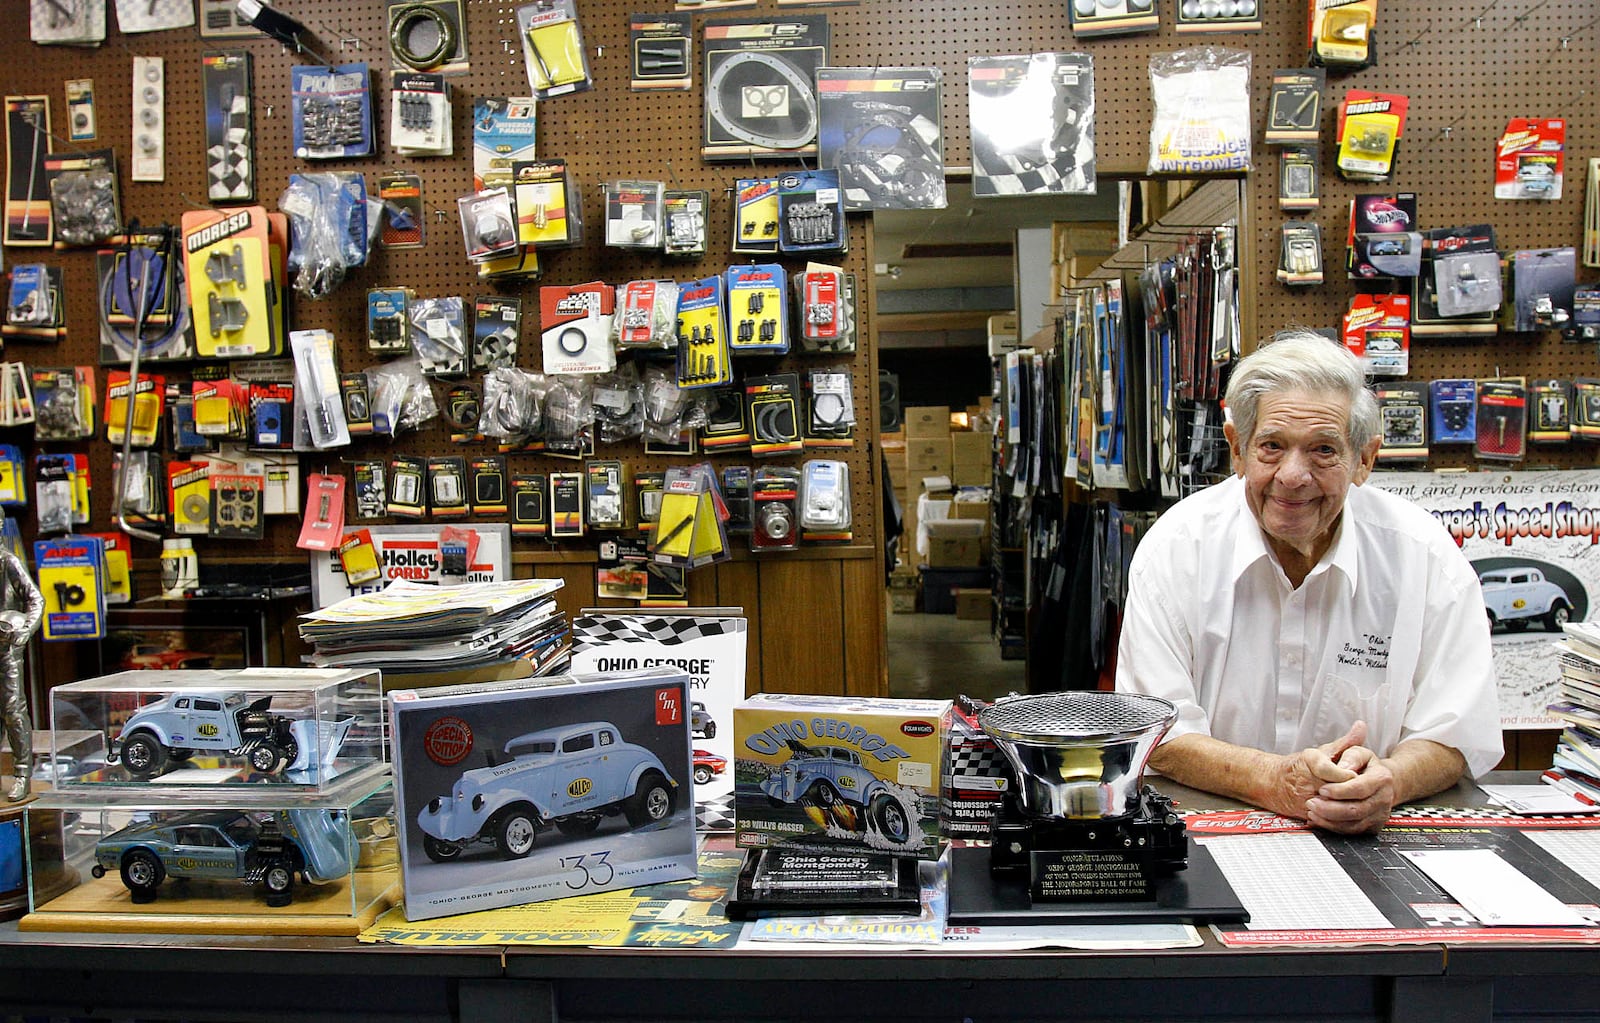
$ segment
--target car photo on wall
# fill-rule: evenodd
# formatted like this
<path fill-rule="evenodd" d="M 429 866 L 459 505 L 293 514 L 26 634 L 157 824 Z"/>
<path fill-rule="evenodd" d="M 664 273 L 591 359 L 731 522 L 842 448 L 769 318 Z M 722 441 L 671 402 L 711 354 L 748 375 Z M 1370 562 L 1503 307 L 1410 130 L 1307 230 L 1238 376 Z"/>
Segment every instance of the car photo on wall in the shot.
<path fill-rule="evenodd" d="M 1523 631 L 1536 624 L 1548 631 L 1559 632 L 1568 621 L 1583 620 L 1582 598 L 1547 576 L 1546 571 L 1530 564 L 1514 564 L 1479 571 L 1479 580 L 1491 629 L 1499 627 L 1511 632 Z"/>

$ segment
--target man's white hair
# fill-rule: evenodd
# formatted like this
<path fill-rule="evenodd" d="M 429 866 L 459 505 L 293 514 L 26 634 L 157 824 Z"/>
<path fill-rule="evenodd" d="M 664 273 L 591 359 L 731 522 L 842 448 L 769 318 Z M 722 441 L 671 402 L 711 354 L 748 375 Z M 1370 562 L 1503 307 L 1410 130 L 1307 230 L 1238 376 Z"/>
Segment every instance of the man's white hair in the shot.
<path fill-rule="evenodd" d="M 1361 362 L 1342 345 L 1307 330 L 1287 331 L 1241 360 L 1232 372 L 1224 400 L 1243 447 L 1249 445 L 1256 427 L 1260 399 L 1265 395 L 1297 391 L 1342 396 L 1348 403 L 1347 439 L 1353 452 L 1360 452 L 1381 430 L 1376 397 L 1365 386 Z"/>

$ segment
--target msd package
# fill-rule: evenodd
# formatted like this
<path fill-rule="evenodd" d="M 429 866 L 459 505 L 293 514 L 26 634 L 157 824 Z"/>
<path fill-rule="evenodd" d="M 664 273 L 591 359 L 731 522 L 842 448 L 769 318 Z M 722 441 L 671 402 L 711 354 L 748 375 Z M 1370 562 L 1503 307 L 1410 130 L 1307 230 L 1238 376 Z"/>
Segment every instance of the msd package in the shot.
<path fill-rule="evenodd" d="M 795 847 L 844 852 L 870 849 L 935 859 L 939 854 L 939 804 L 943 770 L 944 723 L 949 701 L 760 694 L 744 701 L 733 710 L 735 765 L 735 826 L 738 845 L 743 848 Z"/>

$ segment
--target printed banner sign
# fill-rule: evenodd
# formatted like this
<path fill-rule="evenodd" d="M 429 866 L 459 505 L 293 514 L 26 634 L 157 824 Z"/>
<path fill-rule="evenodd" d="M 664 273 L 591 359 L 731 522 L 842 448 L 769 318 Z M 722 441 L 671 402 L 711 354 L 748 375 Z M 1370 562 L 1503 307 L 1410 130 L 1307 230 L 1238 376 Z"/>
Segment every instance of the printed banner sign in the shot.
<path fill-rule="evenodd" d="M 1554 699 L 1560 677 L 1559 653 L 1554 645 L 1562 636 L 1562 621 L 1584 621 L 1599 613 L 1595 602 L 1600 599 L 1600 470 L 1548 470 L 1449 474 L 1378 472 L 1366 483 L 1407 498 L 1433 514 L 1453 536 L 1478 573 L 1491 626 L 1502 722 L 1507 728 L 1558 727 L 1561 723 L 1545 715 L 1544 707 Z"/>
<path fill-rule="evenodd" d="M 390 525 L 368 527 L 378 554 L 382 575 L 368 583 L 354 586 L 347 583 L 337 552 L 313 552 L 310 557 L 314 606 L 320 608 L 361 593 L 379 592 L 396 579 L 441 585 L 452 585 L 470 582 L 497 582 L 511 578 L 510 524 L 498 523 L 457 527 L 474 530 L 478 534 L 479 542 L 464 575 L 445 575 L 440 545 L 440 526 Z"/>
<path fill-rule="evenodd" d="M 734 706 L 745 698 L 747 621 L 736 609 L 687 608 L 679 612 L 661 610 L 633 612 L 586 609 L 572 621 L 572 673 L 610 673 L 660 666 L 674 667 L 689 674 L 697 825 L 701 831 L 732 831 L 733 825 L 731 798 L 734 787 L 732 714 Z"/>

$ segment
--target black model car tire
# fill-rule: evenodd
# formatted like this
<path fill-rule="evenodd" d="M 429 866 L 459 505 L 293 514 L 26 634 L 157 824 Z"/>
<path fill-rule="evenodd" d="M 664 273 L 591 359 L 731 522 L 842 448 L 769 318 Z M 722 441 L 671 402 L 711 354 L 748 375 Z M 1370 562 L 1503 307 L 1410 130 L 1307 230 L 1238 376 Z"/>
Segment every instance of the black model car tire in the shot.
<path fill-rule="evenodd" d="M 159 858 L 148 849 L 136 848 L 125 854 L 121 866 L 121 877 L 125 887 L 137 897 L 143 896 L 147 899 L 152 898 L 165 877 L 165 869 Z"/>
<path fill-rule="evenodd" d="M 833 806 L 840 799 L 837 791 L 830 783 L 824 780 L 817 780 L 809 790 L 809 794 L 813 802 L 818 806 L 824 808 Z"/>
<path fill-rule="evenodd" d="M 587 814 L 557 819 L 556 824 L 557 829 L 563 836 L 576 837 L 586 836 L 594 833 L 600 827 L 601 817 L 596 814 Z"/>
<path fill-rule="evenodd" d="M 184 762 L 192 758 L 196 751 L 190 748 L 175 748 L 168 751 L 168 757 L 175 762 Z"/>
<path fill-rule="evenodd" d="M 463 851 L 463 846 L 457 843 L 440 840 L 426 834 L 423 839 L 423 849 L 429 860 L 438 863 L 450 862 L 459 858 Z"/>
<path fill-rule="evenodd" d="M 1543 617 L 1543 623 L 1548 631 L 1561 632 L 1564 626 L 1570 618 L 1570 609 L 1566 602 L 1559 599 L 1552 604 L 1551 610 Z"/>
<path fill-rule="evenodd" d="M 1516 632 L 1526 631 L 1532 621 L 1527 618 L 1515 618 L 1504 621 L 1504 624 L 1509 631 Z"/>
<path fill-rule="evenodd" d="M 695 766 L 693 773 L 695 783 L 699 785 L 704 785 L 709 784 L 713 777 L 713 773 L 709 767 L 701 766 Z"/>
<path fill-rule="evenodd" d="M 252 769 L 260 773 L 269 774 L 277 772 L 285 762 L 284 753 L 274 745 L 263 743 L 252 748 L 248 754 L 248 760 Z"/>
<path fill-rule="evenodd" d="M 284 858 L 275 861 L 267 866 L 262 877 L 262 881 L 269 905 L 288 905 L 292 900 L 292 891 L 294 883 L 294 867 L 291 860 Z"/>
<path fill-rule="evenodd" d="M 717 727 L 715 721 L 707 721 L 703 731 L 703 737 L 707 739 L 711 739 L 715 738 Z"/>
<path fill-rule="evenodd" d="M 664 820 L 672 815 L 674 807 L 674 797 L 670 785 L 658 771 L 647 771 L 641 778 L 632 797 L 627 800 L 625 814 L 631 826 L 638 827 Z"/>
<path fill-rule="evenodd" d="M 151 732 L 141 730 L 130 735 L 122 744 L 121 759 L 126 770 L 131 774 L 141 777 L 149 777 L 159 773 L 167 760 L 167 750 Z"/>
<path fill-rule="evenodd" d="M 884 838 L 897 844 L 905 843 L 909 838 L 910 832 L 909 820 L 905 810 L 899 801 L 888 795 L 879 795 L 873 800 L 869 809 L 869 818 Z"/>
<path fill-rule="evenodd" d="M 530 811 L 518 809 L 503 812 L 496 825 L 494 834 L 495 844 L 502 857 L 508 859 L 518 859 L 526 857 L 536 845 L 538 823 Z"/>

